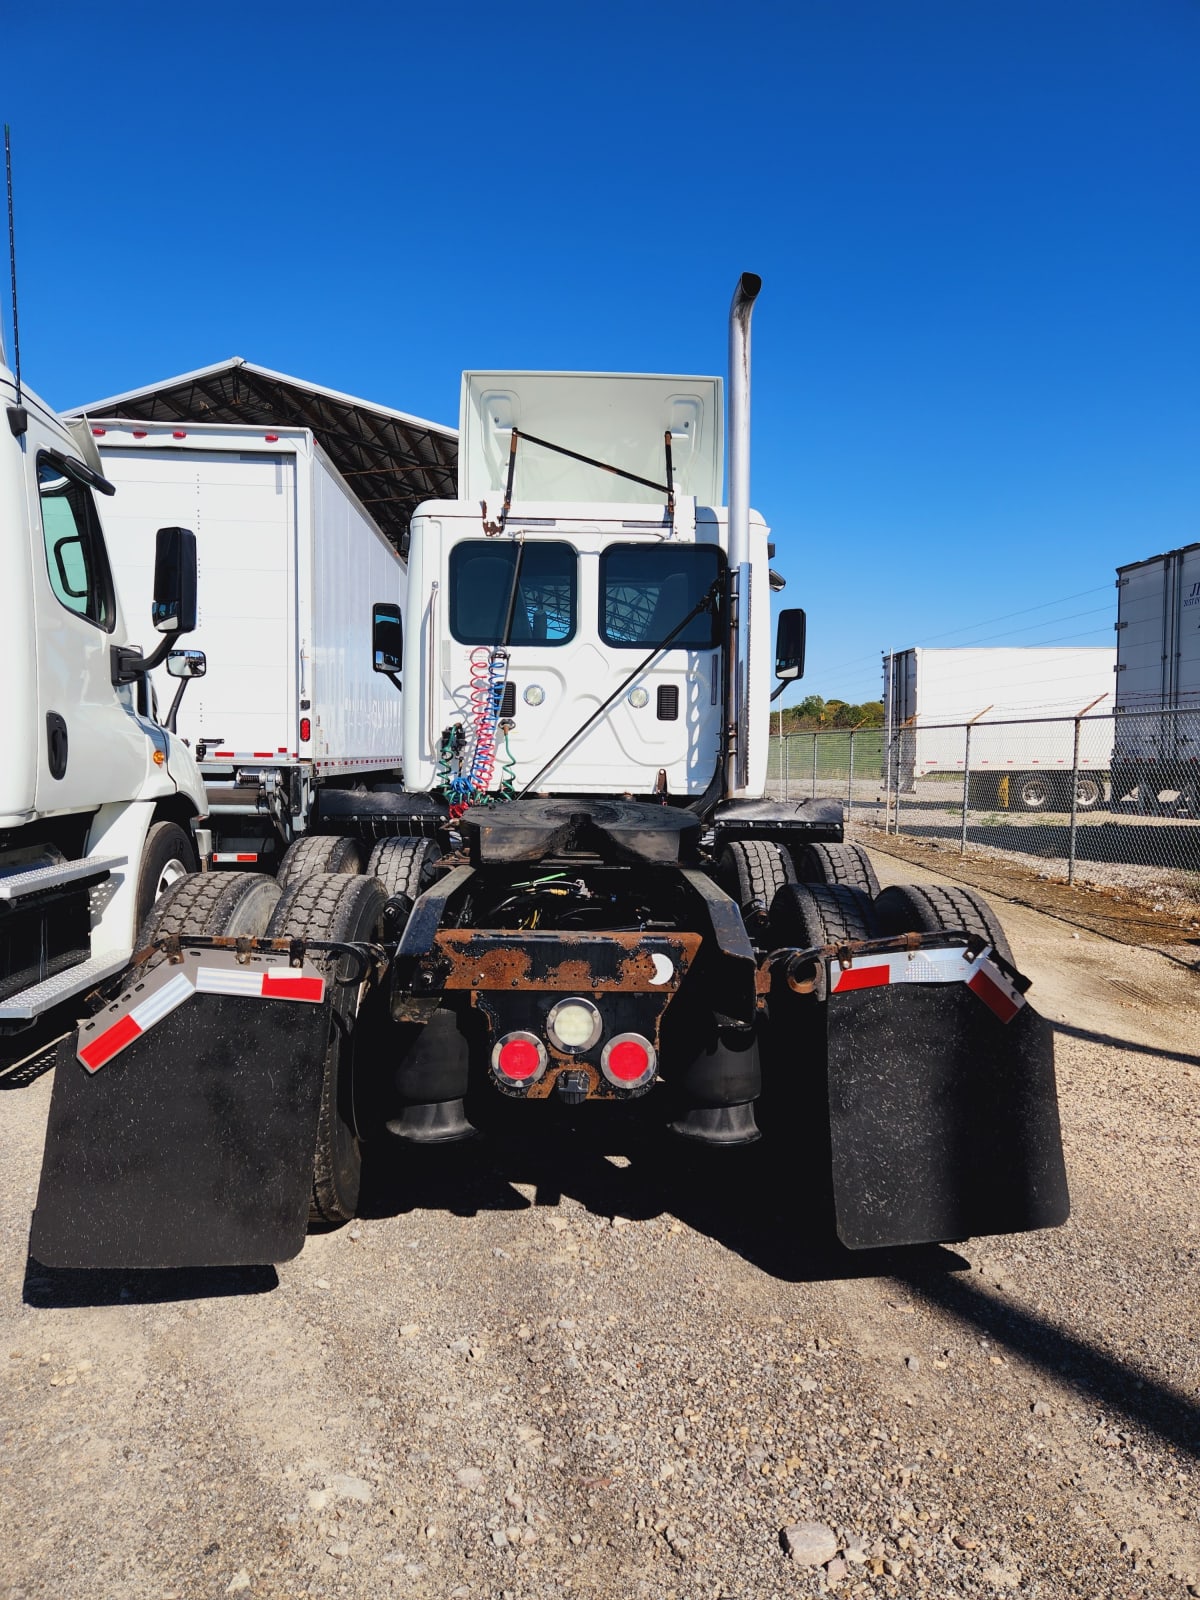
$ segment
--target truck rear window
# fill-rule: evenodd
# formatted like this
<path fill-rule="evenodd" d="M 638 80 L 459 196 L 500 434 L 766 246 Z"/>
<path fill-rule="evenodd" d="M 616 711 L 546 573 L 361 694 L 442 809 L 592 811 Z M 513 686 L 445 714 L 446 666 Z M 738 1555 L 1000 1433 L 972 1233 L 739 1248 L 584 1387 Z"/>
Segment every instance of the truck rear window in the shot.
<path fill-rule="evenodd" d="M 648 647 L 662 644 L 712 588 L 722 569 L 723 557 L 718 547 L 710 545 L 671 546 L 667 545 L 624 544 L 609 546 L 600 559 L 600 632 L 605 642 L 616 647 Z M 711 648 L 720 643 L 720 607 L 716 603 L 699 611 L 672 643 L 678 647 Z"/>
<path fill-rule="evenodd" d="M 576 628 L 577 590 L 577 553 L 569 543 L 553 541 L 527 541 L 522 545 L 510 541 L 479 540 L 460 543 L 451 550 L 449 561 L 449 597 L 450 629 L 456 641 L 466 644 L 496 644 L 502 641 L 517 568 L 517 557 L 521 554 L 509 641 L 514 644 L 560 645 L 572 639 Z"/>

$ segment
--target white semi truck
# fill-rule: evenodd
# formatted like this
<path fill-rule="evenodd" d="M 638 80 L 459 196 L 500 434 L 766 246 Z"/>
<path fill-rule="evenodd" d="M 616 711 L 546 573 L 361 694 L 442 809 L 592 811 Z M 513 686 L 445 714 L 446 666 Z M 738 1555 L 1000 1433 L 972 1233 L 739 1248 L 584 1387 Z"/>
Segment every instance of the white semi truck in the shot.
<path fill-rule="evenodd" d="M 207 865 L 276 871 L 294 841 L 308 840 L 289 860 L 284 880 L 302 864 L 310 871 L 347 857 L 346 841 L 308 836 L 321 825 L 322 799 L 331 791 L 400 784 L 403 696 L 400 677 L 387 666 L 387 646 L 405 602 L 408 569 L 307 428 L 143 421 L 88 416 L 106 475 L 119 491 L 106 522 L 110 552 L 121 601 L 134 615 L 150 601 L 154 528 L 164 515 L 195 530 L 201 579 L 195 643 L 207 655 L 207 673 L 180 706 L 176 726 L 198 759 L 208 796 Z M 160 701 L 168 692 L 168 682 L 158 682 Z"/>
<path fill-rule="evenodd" d="M 1144 814 L 1169 813 L 1200 817 L 1200 544 L 1194 544 L 1117 568 L 1118 618 L 1117 622 L 1116 735 L 1113 790 Z"/>
<path fill-rule="evenodd" d="M 404 685 L 403 788 L 347 790 L 339 828 L 347 839 L 378 838 L 365 870 L 300 874 L 284 885 L 260 873 L 195 875 L 164 896 L 148 918 L 136 969 L 61 1049 L 30 1251 L 48 1267 L 212 1265 L 282 1260 L 301 1249 L 310 1216 L 334 1223 L 356 1214 L 366 1174 L 491 1126 L 502 1104 L 556 1140 L 569 1139 L 572 1119 L 618 1110 L 660 1120 L 717 1158 L 764 1135 L 786 1172 L 812 1163 L 831 1186 L 840 1239 L 854 1248 L 1056 1225 L 1068 1214 L 1049 1026 L 1032 1008 L 997 919 L 970 891 L 879 887 L 864 852 L 842 842 L 841 807 L 826 801 L 777 802 L 764 797 L 770 667 L 766 528 L 749 507 L 749 327 L 759 280 L 740 278 L 730 314 L 729 502 L 722 506 L 722 381 L 710 377 L 474 372 L 462 380 L 458 495 L 416 509 L 405 606 L 376 650 Z M 805 613 L 789 609 L 779 619 L 774 674 L 785 683 L 803 672 Z"/>
<path fill-rule="evenodd" d="M 887 768 L 900 793 L 912 793 L 917 780 L 969 773 L 969 804 L 1024 812 L 1071 810 L 1073 780 L 1076 811 L 1093 810 L 1104 804 L 1112 754 L 1115 651 L 1109 647 L 918 647 L 884 654 L 883 662 Z M 1076 718 L 1085 719 L 1077 746 L 1073 735 Z"/>
<path fill-rule="evenodd" d="M 139 612 L 146 628 L 161 634 L 159 648 L 146 659 L 131 640 L 113 576 L 96 497 L 113 495 L 86 429 L 69 426 L 18 381 L 0 349 L 0 680 L 0 980 L 0 1062 L 18 1060 L 43 1037 L 48 1021 L 130 963 L 137 929 L 160 894 L 196 867 L 191 828 L 206 812 L 205 792 L 192 754 L 151 712 L 146 670 L 161 659 L 183 682 L 204 670 L 199 652 L 169 648 L 194 626 L 196 571 L 193 534 L 181 525 L 149 531 L 151 572 Z"/>

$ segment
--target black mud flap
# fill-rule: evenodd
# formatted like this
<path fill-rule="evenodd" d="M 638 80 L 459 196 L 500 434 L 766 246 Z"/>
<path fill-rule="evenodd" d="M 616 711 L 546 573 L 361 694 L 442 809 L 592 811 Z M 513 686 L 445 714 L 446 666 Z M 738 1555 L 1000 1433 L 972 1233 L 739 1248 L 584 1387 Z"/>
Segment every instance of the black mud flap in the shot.
<path fill-rule="evenodd" d="M 143 1268 L 262 1265 L 290 1259 L 303 1247 L 309 1211 L 319 1101 L 331 1006 L 217 994 L 197 994 L 90 1073 L 77 1057 L 78 1036 L 63 1041 L 56 1068 L 37 1206 L 31 1230 L 30 1254 L 44 1265 L 62 1268 Z"/>
<path fill-rule="evenodd" d="M 1069 1201 L 1061 1143 L 1050 1025 L 1027 1004 L 1004 1023 L 962 983 L 893 985 L 831 995 L 827 1004 L 828 1092 L 837 1232 L 851 1249 L 946 1241 L 1060 1225 L 1068 1219 Z"/>

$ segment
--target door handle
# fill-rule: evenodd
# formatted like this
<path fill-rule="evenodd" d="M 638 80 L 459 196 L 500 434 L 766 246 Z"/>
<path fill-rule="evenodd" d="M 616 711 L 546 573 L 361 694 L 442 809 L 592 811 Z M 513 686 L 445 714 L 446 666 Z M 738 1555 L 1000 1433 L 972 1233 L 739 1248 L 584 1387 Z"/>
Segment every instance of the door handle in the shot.
<path fill-rule="evenodd" d="M 68 759 L 68 731 L 64 717 L 52 711 L 46 713 L 47 743 L 47 754 L 50 773 L 53 779 L 60 780 L 65 776 Z"/>

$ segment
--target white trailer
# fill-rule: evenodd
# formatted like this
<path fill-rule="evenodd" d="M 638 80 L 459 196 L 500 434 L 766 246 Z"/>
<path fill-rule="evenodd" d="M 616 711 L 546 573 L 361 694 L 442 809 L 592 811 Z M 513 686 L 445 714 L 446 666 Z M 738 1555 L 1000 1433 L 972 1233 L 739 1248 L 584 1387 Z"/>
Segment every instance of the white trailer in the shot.
<path fill-rule="evenodd" d="M 107 475 L 120 489 L 108 527 L 116 581 L 124 604 L 136 610 L 149 601 L 154 526 L 165 516 L 196 531 L 200 571 L 197 646 L 205 652 L 208 670 L 181 705 L 177 728 L 197 754 L 208 793 L 215 865 L 276 865 L 290 843 L 314 824 L 324 790 L 400 781 L 403 698 L 397 675 L 376 659 L 373 635 L 379 620 L 398 617 L 405 603 L 406 566 L 307 429 L 93 419 L 89 421 Z"/>
<path fill-rule="evenodd" d="M 1114 756 L 1114 791 L 1132 797 L 1140 810 L 1168 809 L 1200 814 L 1200 543 L 1117 568 L 1118 618 L 1117 622 L 1116 737 Z"/>
<path fill-rule="evenodd" d="M 884 700 L 891 776 L 902 792 L 912 792 L 916 780 L 969 771 L 971 804 L 1035 811 L 1071 808 L 1071 772 L 1076 772 L 1076 809 L 1093 809 L 1105 800 L 1104 786 L 1111 766 L 1115 651 L 1107 647 L 991 647 L 932 649 L 916 647 L 884 655 Z M 1077 752 L 1073 721 L 1084 718 Z"/>

